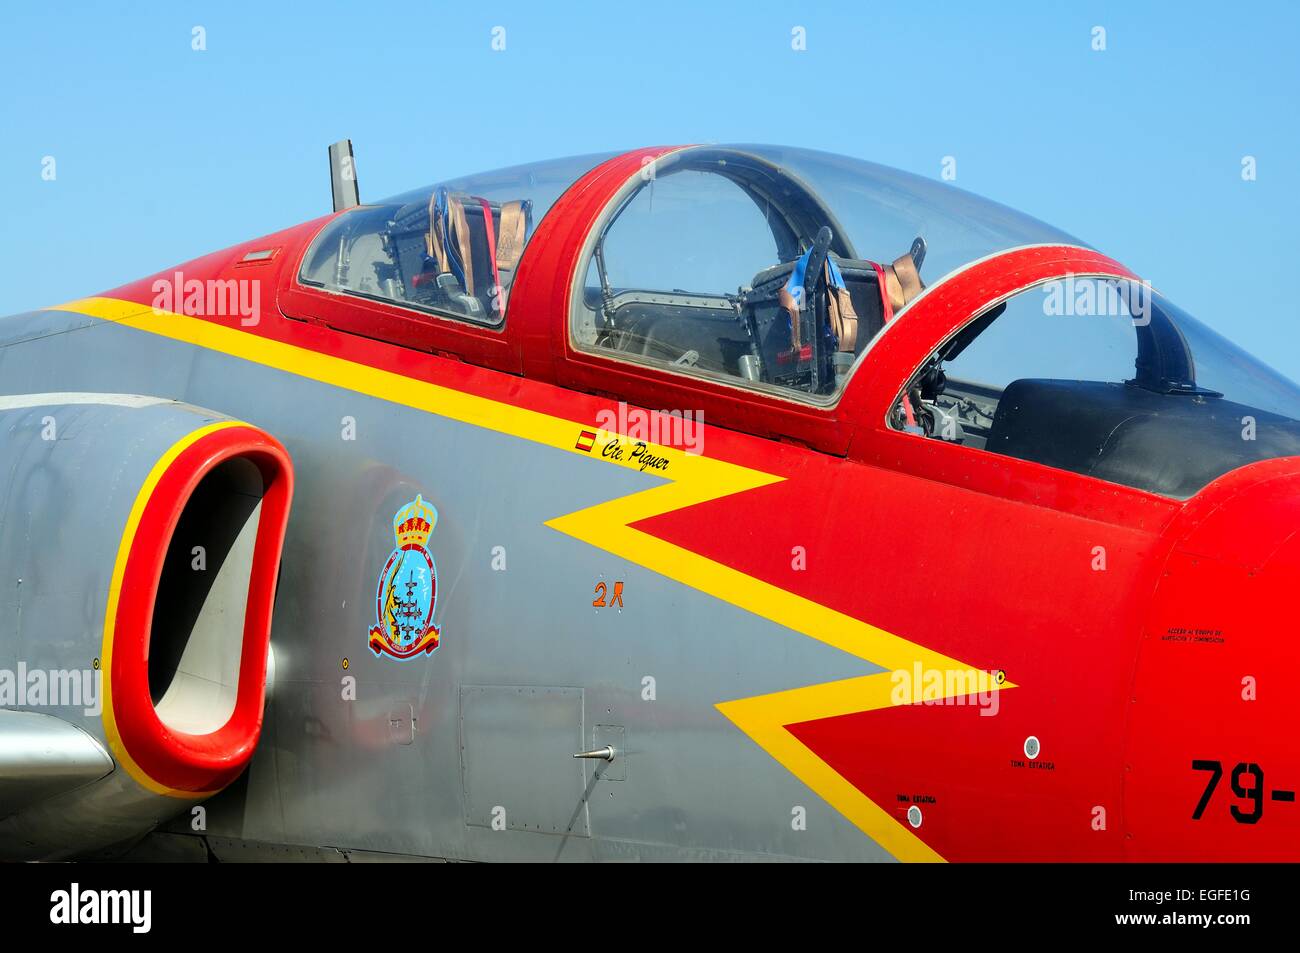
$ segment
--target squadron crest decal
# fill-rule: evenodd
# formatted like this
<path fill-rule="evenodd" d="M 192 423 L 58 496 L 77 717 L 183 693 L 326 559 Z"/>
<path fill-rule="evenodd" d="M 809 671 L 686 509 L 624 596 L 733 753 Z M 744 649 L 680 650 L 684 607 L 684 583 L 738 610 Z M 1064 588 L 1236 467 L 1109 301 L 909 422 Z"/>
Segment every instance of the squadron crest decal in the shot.
<path fill-rule="evenodd" d="M 399 510 L 392 521 L 396 547 L 389 557 L 378 579 L 376 599 L 376 625 L 369 630 L 369 647 L 377 656 L 388 655 L 400 661 L 431 653 L 439 646 L 440 630 L 433 622 L 435 608 L 437 579 L 435 563 L 426 546 L 437 521 L 437 510 L 418 496 Z"/>

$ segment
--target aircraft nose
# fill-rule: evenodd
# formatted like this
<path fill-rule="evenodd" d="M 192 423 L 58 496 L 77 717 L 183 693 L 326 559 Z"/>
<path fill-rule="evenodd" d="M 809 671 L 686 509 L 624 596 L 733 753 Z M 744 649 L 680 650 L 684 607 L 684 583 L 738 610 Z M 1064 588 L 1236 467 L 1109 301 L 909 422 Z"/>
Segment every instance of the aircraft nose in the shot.
<path fill-rule="evenodd" d="M 1129 729 L 1124 753 L 1126 849 L 1133 860 L 1283 860 L 1300 850 L 1300 697 L 1293 680 L 1300 669 L 1300 639 L 1293 624 L 1296 597 L 1300 590 L 1300 474 L 1296 472 L 1242 486 L 1227 486 L 1204 501 L 1190 501 L 1157 583 L 1141 636 L 1129 702 Z"/>

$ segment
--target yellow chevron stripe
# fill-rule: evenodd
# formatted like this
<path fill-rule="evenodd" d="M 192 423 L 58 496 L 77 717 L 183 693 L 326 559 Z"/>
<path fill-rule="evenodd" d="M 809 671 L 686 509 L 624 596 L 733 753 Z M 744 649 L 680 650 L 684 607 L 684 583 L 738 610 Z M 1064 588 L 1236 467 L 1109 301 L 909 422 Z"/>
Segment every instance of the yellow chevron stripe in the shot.
<path fill-rule="evenodd" d="M 917 662 L 928 671 L 973 671 L 971 667 L 832 609 L 630 527 L 630 523 L 781 481 L 781 477 L 669 447 L 650 445 L 651 451 L 668 459 L 667 483 L 550 520 L 546 525 L 659 574 L 886 669 L 880 673 L 717 704 L 718 709 L 767 752 L 894 856 L 902 860 L 935 861 L 943 859 L 906 827 L 850 784 L 785 729 L 784 725 L 892 706 L 891 670 L 911 670 Z M 275 341 L 203 320 L 108 298 L 86 298 L 56 308 L 93 316 L 145 332 L 233 356 L 280 371 L 544 445 L 588 456 L 574 448 L 577 431 L 593 427 Z M 997 686 L 984 672 L 978 672 L 976 692 L 1015 688 L 1009 680 Z M 611 464 L 640 469 L 635 461 L 600 458 Z M 598 429 L 597 446 L 617 435 Z"/>

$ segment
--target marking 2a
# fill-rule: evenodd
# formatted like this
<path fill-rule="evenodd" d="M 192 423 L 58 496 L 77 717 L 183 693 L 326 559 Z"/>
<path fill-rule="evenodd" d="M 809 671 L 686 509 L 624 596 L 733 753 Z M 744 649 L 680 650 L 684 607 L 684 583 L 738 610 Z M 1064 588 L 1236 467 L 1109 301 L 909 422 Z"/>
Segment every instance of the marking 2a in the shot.
<path fill-rule="evenodd" d="M 615 581 L 611 592 L 609 587 L 603 580 L 596 584 L 593 592 L 596 597 L 592 603 L 593 607 L 599 608 L 609 606 L 623 607 L 623 599 L 624 581 Z"/>

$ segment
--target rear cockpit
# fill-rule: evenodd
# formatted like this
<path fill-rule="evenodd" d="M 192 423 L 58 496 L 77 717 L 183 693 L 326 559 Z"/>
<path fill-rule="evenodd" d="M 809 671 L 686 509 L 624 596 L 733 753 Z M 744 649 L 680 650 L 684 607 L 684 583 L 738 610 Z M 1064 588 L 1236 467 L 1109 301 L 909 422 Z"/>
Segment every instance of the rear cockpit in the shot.
<path fill-rule="evenodd" d="M 923 290 L 922 268 L 933 277 L 990 252 L 1028 243 L 1070 240 L 1042 225 L 1000 207 L 910 175 L 832 155 L 794 149 L 710 146 L 679 150 L 653 160 L 623 188 L 589 235 L 582 278 L 574 288 L 571 337 L 577 347 L 819 402 L 835 399 L 856 361 L 878 333 Z M 986 229 L 981 220 L 1010 221 L 1010 229 Z"/>
<path fill-rule="evenodd" d="M 659 158 L 627 185 L 589 240 L 589 263 L 573 317 L 572 334 L 577 345 L 754 385 L 818 396 L 837 392 L 855 359 L 898 310 L 921 291 L 919 272 L 925 256 L 925 240 L 914 238 L 909 252 L 886 265 L 859 257 L 850 233 L 820 195 L 792 170 L 750 151 L 710 147 L 684 150 Z"/>

